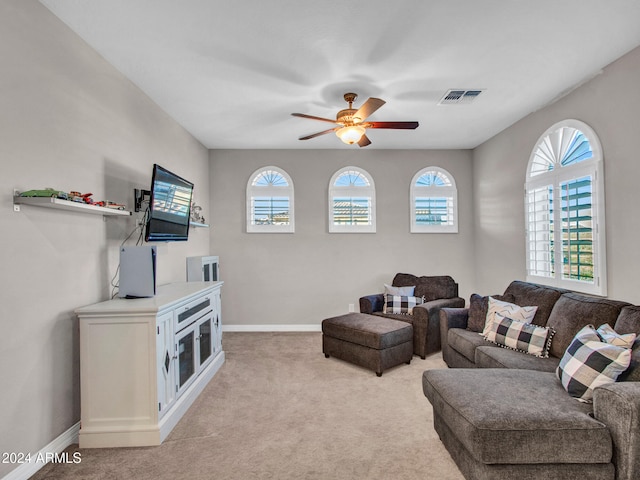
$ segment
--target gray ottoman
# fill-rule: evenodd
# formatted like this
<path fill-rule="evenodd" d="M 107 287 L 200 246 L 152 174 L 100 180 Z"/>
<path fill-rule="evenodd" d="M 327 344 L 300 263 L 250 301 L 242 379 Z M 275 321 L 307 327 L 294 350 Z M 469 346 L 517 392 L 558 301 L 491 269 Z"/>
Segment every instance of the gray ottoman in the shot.
<path fill-rule="evenodd" d="M 351 313 L 344 315 L 326 319 L 322 321 L 323 343 L 323 352 L 327 358 L 334 357 L 375 371 L 377 376 L 381 376 L 384 370 L 403 363 L 410 363 L 413 353 L 413 328 L 411 324 L 396 320 L 360 313 Z"/>

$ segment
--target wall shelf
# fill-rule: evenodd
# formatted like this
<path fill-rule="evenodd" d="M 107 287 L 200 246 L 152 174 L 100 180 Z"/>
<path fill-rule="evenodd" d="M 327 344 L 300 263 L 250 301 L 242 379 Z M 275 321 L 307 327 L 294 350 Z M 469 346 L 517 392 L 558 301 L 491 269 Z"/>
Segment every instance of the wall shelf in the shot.
<path fill-rule="evenodd" d="M 130 216 L 132 213 L 126 210 L 121 210 L 87 204 L 65 200 L 53 197 L 26 197 L 14 196 L 13 201 L 14 205 L 27 205 L 86 213 L 107 216 Z"/>
<path fill-rule="evenodd" d="M 209 228 L 209 224 L 208 224 L 197 222 L 190 221 L 190 226 L 197 228 Z"/>

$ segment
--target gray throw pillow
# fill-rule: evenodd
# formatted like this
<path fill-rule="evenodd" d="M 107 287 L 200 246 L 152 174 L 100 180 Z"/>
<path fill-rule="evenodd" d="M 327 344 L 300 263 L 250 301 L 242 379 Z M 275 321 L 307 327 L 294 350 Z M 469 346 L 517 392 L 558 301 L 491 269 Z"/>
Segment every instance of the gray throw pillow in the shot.
<path fill-rule="evenodd" d="M 384 283 L 384 290 L 385 296 L 389 294 L 395 296 L 414 296 L 415 286 L 406 286 L 398 287 L 389 285 Z"/>

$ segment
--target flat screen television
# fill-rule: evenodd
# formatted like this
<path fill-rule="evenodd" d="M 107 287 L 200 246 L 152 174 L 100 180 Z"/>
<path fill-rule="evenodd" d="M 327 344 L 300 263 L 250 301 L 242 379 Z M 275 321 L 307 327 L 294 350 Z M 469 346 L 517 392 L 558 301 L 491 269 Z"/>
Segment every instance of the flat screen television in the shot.
<path fill-rule="evenodd" d="M 184 241 L 188 239 L 191 204 L 194 184 L 154 163 L 149 205 L 149 219 L 146 225 L 145 241 Z"/>

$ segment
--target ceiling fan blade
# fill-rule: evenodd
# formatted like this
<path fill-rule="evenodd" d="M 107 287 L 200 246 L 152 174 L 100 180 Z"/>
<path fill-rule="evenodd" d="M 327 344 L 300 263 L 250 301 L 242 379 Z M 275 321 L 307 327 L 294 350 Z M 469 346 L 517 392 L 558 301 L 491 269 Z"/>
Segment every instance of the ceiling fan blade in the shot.
<path fill-rule="evenodd" d="M 360 118 L 361 121 L 363 121 L 367 118 L 373 113 L 386 103 L 385 101 L 374 97 L 370 97 L 358 110 L 354 115 L 354 117 Z"/>
<path fill-rule="evenodd" d="M 310 119 L 316 120 L 323 121 L 336 124 L 337 122 L 334 120 L 310 115 L 299 113 L 292 113 L 291 115 L 293 116 Z"/>
<path fill-rule="evenodd" d="M 363 134 L 359 141 L 357 142 L 360 148 L 361 147 L 365 147 L 371 144 L 372 143 L 368 137 L 367 138 L 366 134 Z"/>
<path fill-rule="evenodd" d="M 306 140 L 314 138 L 323 135 L 336 131 L 337 129 L 341 127 L 337 127 L 335 128 L 326 130 L 302 137 L 299 138 L 299 140 Z"/>
<path fill-rule="evenodd" d="M 400 121 L 396 122 L 368 122 L 367 128 L 371 128 L 397 129 L 416 129 L 420 124 L 416 121 Z"/>

